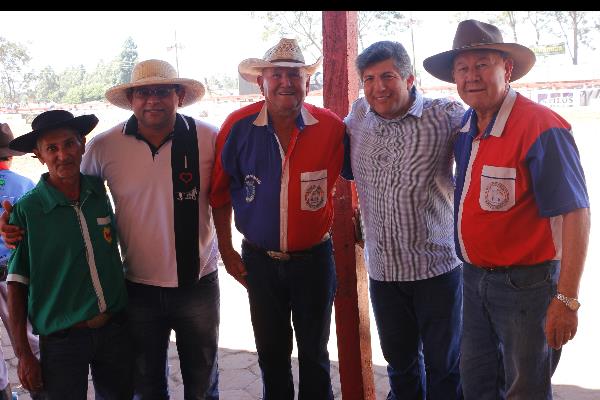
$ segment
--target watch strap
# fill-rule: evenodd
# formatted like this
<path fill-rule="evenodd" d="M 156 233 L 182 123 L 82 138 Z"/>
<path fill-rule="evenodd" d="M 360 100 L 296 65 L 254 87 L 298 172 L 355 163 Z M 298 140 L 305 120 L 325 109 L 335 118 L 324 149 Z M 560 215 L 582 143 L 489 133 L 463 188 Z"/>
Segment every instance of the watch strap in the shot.
<path fill-rule="evenodd" d="M 568 308 L 573 309 L 571 306 L 571 303 L 575 302 L 579 303 L 578 299 L 569 297 L 559 292 L 557 292 L 555 296 L 558 300 L 565 304 Z"/>

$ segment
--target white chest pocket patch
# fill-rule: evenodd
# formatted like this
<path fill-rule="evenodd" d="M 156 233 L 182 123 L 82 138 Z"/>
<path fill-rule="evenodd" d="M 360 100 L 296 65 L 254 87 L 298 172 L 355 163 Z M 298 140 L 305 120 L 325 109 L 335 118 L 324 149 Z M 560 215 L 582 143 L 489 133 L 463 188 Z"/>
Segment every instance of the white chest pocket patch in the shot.
<path fill-rule="evenodd" d="M 106 225 L 110 224 L 111 221 L 111 217 L 109 216 L 105 216 L 107 217 L 98 217 L 97 220 L 97 224 L 100 225 Z"/>
<path fill-rule="evenodd" d="M 305 172 L 301 173 L 301 197 L 300 201 L 301 205 L 301 210 L 308 211 L 315 211 L 324 207 L 327 200 L 327 169 L 313 172 Z"/>
<path fill-rule="evenodd" d="M 516 168 L 498 167 L 484 165 L 482 170 L 479 202 L 482 209 L 488 211 L 507 211 L 515 205 L 515 196 Z"/>

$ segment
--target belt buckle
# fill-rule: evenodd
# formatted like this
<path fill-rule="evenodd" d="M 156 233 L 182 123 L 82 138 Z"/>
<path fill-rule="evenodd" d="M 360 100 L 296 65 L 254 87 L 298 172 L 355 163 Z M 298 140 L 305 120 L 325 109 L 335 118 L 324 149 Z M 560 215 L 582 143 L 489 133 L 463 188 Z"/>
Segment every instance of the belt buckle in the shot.
<path fill-rule="evenodd" d="M 266 251 L 267 255 L 273 259 L 281 261 L 289 261 L 291 257 L 288 253 L 283 252 L 271 251 Z"/>

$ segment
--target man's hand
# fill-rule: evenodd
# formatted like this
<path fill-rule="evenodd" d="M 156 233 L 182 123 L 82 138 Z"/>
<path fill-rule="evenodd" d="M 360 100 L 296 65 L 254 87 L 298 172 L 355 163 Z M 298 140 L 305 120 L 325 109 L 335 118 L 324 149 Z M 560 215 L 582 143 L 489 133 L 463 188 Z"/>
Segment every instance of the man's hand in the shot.
<path fill-rule="evenodd" d="M 19 359 L 18 364 L 18 377 L 24 388 L 31 392 L 40 392 L 43 390 L 43 386 L 40 362 L 30 351 Z"/>
<path fill-rule="evenodd" d="M 247 283 L 246 279 L 247 273 L 244 263 L 239 253 L 233 249 L 221 252 L 221 257 L 228 273 L 241 284 L 247 289 Z"/>
<path fill-rule="evenodd" d="M 17 226 L 8 224 L 9 218 L 13 208 L 9 200 L 4 200 L 2 203 L 4 210 L 0 216 L 0 234 L 5 242 L 7 248 L 14 249 L 19 241 L 23 240 L 24 230 Z"/>
<path fill-rule="evenodd" d="M 574 338 L 576 334 L 578 325 L 578 317 L 577 312 L 569 309 L 557 299 L 553 298 L 548 308 L 546 316 L 545 334 L 547 339 L 548 345 L 554 349 L 559 349 L 570 340 Z"/>

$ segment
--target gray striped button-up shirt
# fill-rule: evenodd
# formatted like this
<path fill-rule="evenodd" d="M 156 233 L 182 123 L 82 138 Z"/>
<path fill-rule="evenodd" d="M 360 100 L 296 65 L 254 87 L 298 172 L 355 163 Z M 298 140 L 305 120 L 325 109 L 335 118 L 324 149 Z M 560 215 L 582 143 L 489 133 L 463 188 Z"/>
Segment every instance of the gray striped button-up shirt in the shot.
<path fill-rule="evenodd" d="M 358 194 L 365 235 L 365 254 L 369 275 L 372 279 L 380 281 L 411 281 L 431 278 L 447 272 L 461 264 L 455 253 L 453 233 L 453 145 L 465 110 L 460 103 L 446 99 L 427 99 L 413 88 L 412 95 L 413 103 L 406 114 L 396 119 L 385 119 L 374 113 L 364 97 L 355 101 L 351 111 L 345 120 L 350 141 L 350 160 Z"/>

